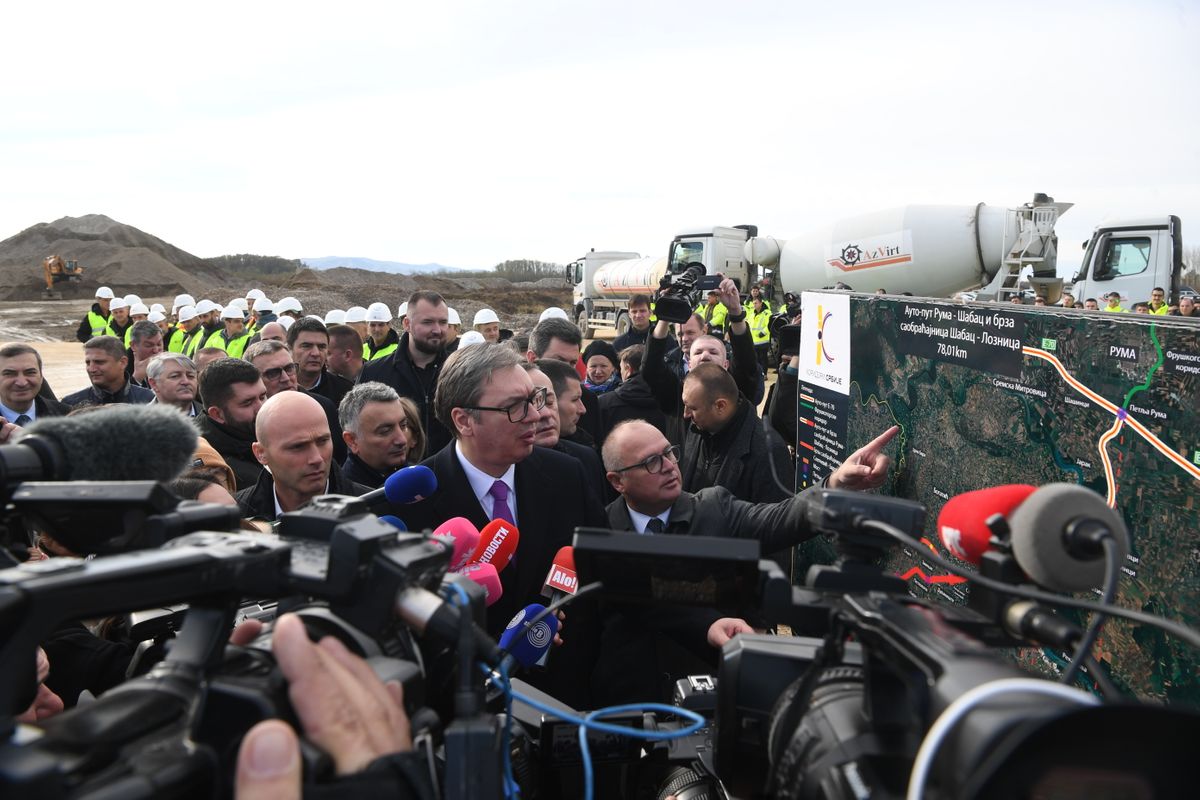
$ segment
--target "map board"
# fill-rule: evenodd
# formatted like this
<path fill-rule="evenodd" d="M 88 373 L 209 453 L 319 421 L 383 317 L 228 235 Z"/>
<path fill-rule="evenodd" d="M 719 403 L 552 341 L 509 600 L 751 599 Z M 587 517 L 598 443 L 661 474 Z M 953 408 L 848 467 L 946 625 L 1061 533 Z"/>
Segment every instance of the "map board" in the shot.
<path fill-rule="evenodd" d="M 1132 541 L 1116 602 L 1200 628 L 1200 326 L 1178 318 L 1125 314 L 1086 314 L 1060 309 L 838 293 L 804 293 L 802 339 L 799 360 L 797 477 L 800 488 L 820 482 L 843 458 L 895 423 L 902 429 L 886 451 L 894 462 L 883 492 L 924 502 L 929 511 L 925 543 L 950 559 L 936 537 L 936 519 L 947 499 L 963 492 L 1013 483 L 1075 482 L 1095 491 L 1124 516 Z M 1109 618 L 1092 653 L 1119 687 L 1142 698 L 1200 706 L 1200 653 L 1154 629 Z M 908 579 L 912 594 L 952 603 L 964 602 L 968 587 L 915 552 L 897 549 L 887 567 Z M 1030 649 L 1019 654 L 1020 663 L 1049 676 L 1058 673 L 1066 661 L 1055 651 Z M 830 545 L 815 540 L 797 549 L 797 576 L 810 564 L 832 562 Z"/>

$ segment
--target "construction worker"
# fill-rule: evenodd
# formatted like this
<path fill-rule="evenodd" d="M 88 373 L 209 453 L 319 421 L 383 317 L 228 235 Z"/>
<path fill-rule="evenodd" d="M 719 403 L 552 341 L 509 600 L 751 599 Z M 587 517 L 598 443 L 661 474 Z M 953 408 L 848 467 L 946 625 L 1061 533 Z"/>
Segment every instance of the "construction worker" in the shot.
<path fill-rule="evenodd" d="M 448 308 L 448 326 L 446 339 L 444 343 L 444 347 L 447 353 L 454 352 L 458 346 L 458 340 L 461 330 L 461 319 L 457 311 L 452 308 Z"/>
<path fill-rule="evenodd" d="M 241 358 L 243 353 L 250 338 L 242 312 L 238 305 L 231 303 L 219 315 L 224 324 L 224 328 L 212 334 L 205 340 L 204 347 L 217 348 L 224 351 L 230 358 Z"/>
<path fill-rule="evenodd" d="M 1114 291 L 1105 295 L 1106 305 L 1102 310 L 1108 312 L 1127 312 L 1127 309 L 1121 306 L 1121 297 L 1118 292 Z"/>
<path fill-rule="evenodd" d="M 103 334 L 115 337 L 124 343 L 126 333 L 133 323 L 130 317 L 129 307 L 124 299 L 114 297 L 109 304 L 111 315 Z"/>
<path fill-rule="evenodd" d="M 147 318 L 147 320 L 158 326 L 165 342 L 169 340 L 173 329 L 163 310 L 155 310 L 153 306 Z"/>
<path fill-rule="evenodd" d="M 177 308 L 178 322 L 175 329 L 167 339 L 167 351 L 177 353 L 185 353 L 186 345 L 200 326 L 200 322 L 194 306 L 190 305 L 185 305 Z"/>
<path fill-rule="evenodd" d="M 769 325 L 771 317 L 771 312 L 764 299 L 760 295 L 752 298 L 751 306 L 747 312 L 746 320 L 749 326 L 755 352 L 755 356 L 761 371 L 765 374 L 767 370 L 767 357 L 770 346 L 770 334 Z"/>
<path fill-rule="evenodd" d="M 1165 290 L 1161 287 L 1155 287 L 1152 291 L 1150 301 L 1148 307 L 1148 313 L 1155 315 L 1169 315 L 1171 309 L 1165 298 Z"/>
<path fill-rule="evenodd" d="M 149 313 L 149 309 L 144 303 L 140 302 L 130 304 L 129 312 L 130 324 L 129 328 L 125 330 L 124 340 L 127 350 L 130 345 L 130 337 L 133 325 L 138 322 L 148 320 Z"/>
<path fill-rule="evenodd" d="M 365 342 L 369 336 L 368 324 L 366 319 L 367 311 L 365 307 L 356 305 L 347 309 L 346 315 L 344 323 L 354 329 L 359 335 L 361 339 Z"/>
<path fill-rule="evenodd" d="M 723 335 L 727 314 L 727 309 L 720 301 L 720 293 L 715 289 L 708 291 L 707 302 L 697 306 L 695 311 L 704 321 L 708 327 L 708 332 L 717 335 Z"/>
<path fill-rule="evenodd" d="M 221 311 L 220 307 L 208 298 L 204 298 L 195 306 L 204 334 L 198 347 L 203 347 L 205 342 L 214 333 L 224 329 L 219 317 Z"/>
<path fill-rule="evenodd" d="M 298 320 L 303 314 L 303 309 L 301 303 L 294 297 L 288 296 L 281 299 L 274 304 L 274 310 L 277 315 L 281 316 L 291 316 L 293 320 Z"/>
<path fill-rule="evenodd" d="M 488 308 L 484 308 L 477 312 L 473 319 L 473 328 L 484 336 L 485 341 L 490 342 L 496 342 L 500 341 L 500 322 L 495 311 Z"/>
<path fill-rule="evenodd" d="M 748 298 L 742 305 L 748 314 L 752 312 L 753 304 L 756 299 L 763 299 L 763 305 L 770 314 L 771 308 L 770 302 L 763 298 L 761 285 L 756 284 L 751 286 Z"/>
<path fill-rule="evenodd" d="M 90 309 L 81 322 L 76 334 L 77 341 L 84 343 L 95 337 L 105 333 L 110 317 L 110 302 L 115 298 L 112 289 L 106 286 L 99 286 L 95 294 L 95 301 Z"/>
<path fill-rule="evenodd" d="M 395 352 L 399 344 L 399 336 L 391 325 L 392 315 L 388 306 L 380 302 L 374 302 L 367 308 L 366 321 L 369 335 L 363 344 L 363 361 L 372 361 L 384 358 Z"/>

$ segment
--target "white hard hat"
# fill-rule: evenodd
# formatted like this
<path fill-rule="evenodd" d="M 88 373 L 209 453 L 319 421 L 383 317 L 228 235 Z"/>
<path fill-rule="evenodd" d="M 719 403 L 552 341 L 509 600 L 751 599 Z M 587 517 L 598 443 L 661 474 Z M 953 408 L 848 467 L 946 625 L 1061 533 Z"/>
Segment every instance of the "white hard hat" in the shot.
<path fill-rule="evenodd" d="M 226 305 L 226 307 L 233 306 L 244 311 L 248 309 L 248 303 L 244 297 L 238 297 L 230 300 Z"/>
<path fill-rule="evenodd" d="M 299 313 L 303 311 L 301 304 L 295 297 L 287 296 L 276 302 L 275 307 L 276 312 L 282 314 L 288 312 L 295 312 Z"/>
<path fill-rule="evenodd" d="M 303 318 L 314 320 L 323 324 L 324 324 L 324 320 L 320 315 L 314 314 L 308 314 Z"/>
<path fill-rule="evenodd" d="M 391 312 L 387 305 L 381 302 L 377 302 L 370 304 L 366 311 L 366 322 L 390 322 L 392 318 Z"/>
<path fill-rule="evenodd" d="M 284 316 L 277 319 L 278 322 L 284 329 L 286 331 L 294 324 L 295 320 L 290 317 Z"/>
<path fill-rule="evenodd" d="M 98 299 L 108 299 L 110 300 L 114 298 L 114 294 L 111 288 L 105 286 L 101 286 L 96 289 L 95 298 Z"/>
<path fill-rule="evenodd" d="M 257 300 L 265 298 L 265 294 L 262 289 L 255 288 L 246 292 L 245 299 L 250 300 Z"/>
<path fill-rule="evenodd" d="M 476 313 L 473 320 L 473 326 L 491 323 L 499 323 L 499 319 L 496 313 L 492 309 L 484 308 Z"/>
<path fill-rule="evenodd" d="M 196 302 L 192 295 L 184 293 L 186 294 L 180 294 L 175 297 L 173 304 L 173 309 L 178 309 L 186 305 L 195 306 Z"/>
<path fill-rule="evenodd" d="M 144 303 L 138 302 L 130 305 L 130 316 L 139 315 L 149 315 L 150 310 Z"/>
<path fill-rule="evenodd" d="M 210 313 L 212 311 L 218 309 L 215 303 L 209 299 L 204 298 L 194 307 L 198 315 L 202 315 Z"/>
<path fill-rule="evenodd" d="M 183 322 L 189 321 L 199 316 L 196 307 L 189 305 L 184 305 L 178 309 L 178 321 Z"/>
<path fill-rule="evenodd" d="M 150 313 L 159 313 L 164 315 L 165 318 L 166 311 L 165 307 L 160 303 L 153 303 L 149 308 Z"/>
<path fill-rule="evenodd" d="M 142 302 L 140 297 L 135 294 L 127 294 L 124 298 L 127 305 L 131 307 L 135 304 Z"/>
<path fill-rule="evenodd" d="M 341 324 L 345 322 L 346 312 L 340 309 L 331 309 L 326 315 L 323 322 L 328 326 L 336 324 Z"/>
<path fill-rule="evenodd" d="M 453 325 L 461 325 L 461 320 L 459 315 L 457 311 L 452 308 L 448 308 L 448 324 Z"/>
<path fill-rule="evenodd" d="M 220 317 L 223 320 L 229 319 L 238 320 L 243 320 L 244 316 L 242 310 L 234 304 L 229 304 L 222 309 Z"/>
<path fill-rule="evenodd" d="M 263 297 L 255 300 L 253 304 L 253 310 L 256 312 L 274 312 L 274 304 L 267 298 Z"/>
<path fill-rule="evenodd" d="M 129 307 L 129 305 L 124 298 L 114 297 L 110 303 L 110 311 L 116 310 Z"/>
<path fill-rule="evenodd" d="M 407 312 L 408 303 L 407 301 L 400 304 L 398 308 L 397 318 L 402 319 L 406 316 Z"/>
<path fill-rule="evenodd" d="M 467 347 L 474 345 L 482 344 L 486 341 L 481 333 L 477 331 L 472 330 L 464 333 L 459 339 L 458 350 L 462 350 Z"/>
<path fill-rule="evenodd" d="M 569 317 L 563 309 L 558 307 L 551 307 L 544 310 L 539 317 L 539 322 L 549 319 L 561 319 L 569 321 Z"/>
<path fill-rule="evenodd" d="M 165 320 L 167 316 L 161 311 L 152 311 L 149 314 L 147 318 L 148 321 L 156 324 Z"/>
<path fill-rule="evenodd" d="M 360 306 L 351 306 L 346 312 L 344 322 L 348 324 L 351 323 L 359 323 L 367 321 L 367 308 Z"/>

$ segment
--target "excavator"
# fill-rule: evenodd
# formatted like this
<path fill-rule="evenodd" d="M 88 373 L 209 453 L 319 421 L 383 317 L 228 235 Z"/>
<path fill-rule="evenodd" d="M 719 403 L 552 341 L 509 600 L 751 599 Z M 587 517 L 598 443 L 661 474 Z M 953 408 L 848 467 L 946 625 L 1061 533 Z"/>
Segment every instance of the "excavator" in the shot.
<path fill-rule="evenodd" d="M 54 291 L 54 284 L 65 281 L 82 281 L 83 269 L 75 260 L 65 260 L 60 256 L 56 254 L 46 257 L 43 261 L 43 266 L 46 285 L 44 295 L 45 299 L 61 299 L 61 293 Z"/>

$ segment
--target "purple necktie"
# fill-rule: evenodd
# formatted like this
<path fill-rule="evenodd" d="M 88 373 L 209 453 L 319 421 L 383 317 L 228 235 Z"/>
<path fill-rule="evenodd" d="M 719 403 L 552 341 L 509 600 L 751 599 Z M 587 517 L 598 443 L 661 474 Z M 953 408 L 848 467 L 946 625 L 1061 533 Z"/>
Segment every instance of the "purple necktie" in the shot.
<path fill-rule="evenodd" d="M 492 517 L 507 522 L 515 527 L 515 521 L 508 501 L 509 495 L 509 487 L 501 480 L 496 480 L 490 488 L 489 493 L 494 500 Z"/>

